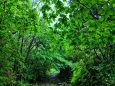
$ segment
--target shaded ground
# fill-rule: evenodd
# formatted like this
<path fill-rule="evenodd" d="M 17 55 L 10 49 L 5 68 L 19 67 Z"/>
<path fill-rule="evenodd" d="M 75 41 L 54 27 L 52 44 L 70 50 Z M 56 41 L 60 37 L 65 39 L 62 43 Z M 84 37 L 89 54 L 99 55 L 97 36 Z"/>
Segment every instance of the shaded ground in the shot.
<path fill-rule="evenodd" d="M 62 76 L 63 75 L 65 76 L 65 74 L 62 74 L 64 73 L 62 72 L 66 73 L 65 72 L 63 69 L 61 74 L 60 71 L 56 71 L 51 73 L 48 77 L 41 77 L 39 81 L 37 82 L 40 84 L 35 85 L 37 84 L 31 85 L 34 86 L 70 86 L 72 85 L 68 84 L 65 82 L 66 80 L 65 81 L 61 80 L 61 77 L 60 78 L 59 73 L 62 77 L 62 78 L 66 78 Z M 67 77 L 68 74 L 66 74 L 66 76 Z M 66 71 L 68 71 L 67 69 Z"/>
<path fill-rule="evenodd" d="M 43 84 L 44 83 L 37 85 L 39 86 L 72 86 L 70 84 L 64 83 L 59 83 L 55 84 L 51 83 L 45 83 Z"/>
<path fill-rule="evenodd" d="M 59 86 L 57 84 L 47 83 L 43 83 L 41 84 L 37 85 L 39 86 Z"/>

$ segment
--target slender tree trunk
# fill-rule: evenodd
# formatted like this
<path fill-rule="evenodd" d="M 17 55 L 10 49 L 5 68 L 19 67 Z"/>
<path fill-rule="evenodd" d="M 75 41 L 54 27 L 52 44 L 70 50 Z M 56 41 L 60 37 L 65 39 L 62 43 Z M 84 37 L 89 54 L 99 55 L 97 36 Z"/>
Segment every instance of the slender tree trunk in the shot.
<path fill-rule="evenodd" d="M 25 63 L 28 63 L 28 60 L 29 54 L 32 48 L 31 48 L 33 43 L 35 39 L 35 36 L 33 36 L 31 41 L 30 42 L 29 47 L 28 45 L 27 53 L 25 59 Z"/>

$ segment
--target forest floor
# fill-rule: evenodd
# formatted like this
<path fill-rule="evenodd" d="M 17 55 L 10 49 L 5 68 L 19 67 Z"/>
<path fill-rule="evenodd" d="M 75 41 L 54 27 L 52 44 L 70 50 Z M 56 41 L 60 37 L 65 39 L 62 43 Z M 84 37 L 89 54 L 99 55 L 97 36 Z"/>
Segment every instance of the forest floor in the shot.
<path fill-rule="evenodd" d="M 59 86 L 57 84 L 49 83 L 45 83 L 43 84 L 44 83 L 37 85 L 39 86 Z"/>

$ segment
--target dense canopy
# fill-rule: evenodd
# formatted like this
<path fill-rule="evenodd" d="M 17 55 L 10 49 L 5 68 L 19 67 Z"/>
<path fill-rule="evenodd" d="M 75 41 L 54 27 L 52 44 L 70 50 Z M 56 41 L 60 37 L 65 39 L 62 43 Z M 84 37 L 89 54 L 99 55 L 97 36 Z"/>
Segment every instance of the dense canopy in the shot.
<path fill-rule="evenodd" d="M 67 85 L 74 86 L 115 86 L 115 0 L 0 0 L 0 86 L 58 86 L 56 85 L 63 86 Z"/>

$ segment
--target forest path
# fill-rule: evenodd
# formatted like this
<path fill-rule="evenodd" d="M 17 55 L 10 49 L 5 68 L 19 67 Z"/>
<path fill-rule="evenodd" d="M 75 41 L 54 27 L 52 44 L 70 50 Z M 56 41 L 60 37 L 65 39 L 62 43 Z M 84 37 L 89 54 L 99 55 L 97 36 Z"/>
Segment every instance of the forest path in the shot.
<path fill-rule="evenodd" d="M 37 85 L 39 86 L 59 86 L 57 84 L 49 83 L 43 83 L 41 84 Z"/>

